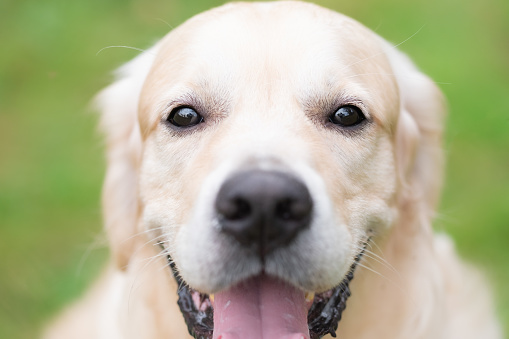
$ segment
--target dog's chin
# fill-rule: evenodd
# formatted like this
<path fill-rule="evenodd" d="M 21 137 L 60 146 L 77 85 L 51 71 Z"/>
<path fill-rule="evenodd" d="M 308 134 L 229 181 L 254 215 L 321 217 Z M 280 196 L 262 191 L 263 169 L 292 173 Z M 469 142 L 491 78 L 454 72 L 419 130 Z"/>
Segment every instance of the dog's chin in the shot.
<path fill-rule="evenodd" d="M 320 338 L 325 335 L 330 334 L 334 336 L 348 297 L 350 296 L 349 283 L 353 278 L 353 273 L 362 255 L 362 251 L 354 260 L 348 272 L 335 287 L 320 293 L 307 292 L 287 281 L 269 274 L 263 270 L 256 274 L 243 279 L 212 295 L 206 294 L 189 287 L 187 283 L 181 279 L 174 263 L 170 260 L 174 276 L 180 286 L 178 291 L 179 297 L 178 303 L 191 335 L 196 338 L 231 339 L 237 338 L 248 339 L 263 339 L 278 338 L 297 339 L 302 338 L 311 339 Z"/>

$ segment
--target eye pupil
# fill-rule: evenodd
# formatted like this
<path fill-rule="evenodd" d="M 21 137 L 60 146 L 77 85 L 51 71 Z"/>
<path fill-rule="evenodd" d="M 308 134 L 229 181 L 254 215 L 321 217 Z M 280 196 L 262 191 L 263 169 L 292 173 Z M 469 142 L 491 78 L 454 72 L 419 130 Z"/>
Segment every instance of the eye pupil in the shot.
<path fill-rule="evenodd" d="M 170 123 L 178 127 L 190 127 L 198 124 L 203 121 L 203 117 L 192 108 L 188 107 L 176 107 L 170 114 L 167 120 Z"/>
<path fill-rule="evenodd" d="M 334 114 L 329 117 L 330 121 L 335 124 L 347 127 L 356 125 L 365 120 L 365 117 L 361 110 L 357 107 L 348 105 L 349 106 L 343 106 L 338 109 Z"/>

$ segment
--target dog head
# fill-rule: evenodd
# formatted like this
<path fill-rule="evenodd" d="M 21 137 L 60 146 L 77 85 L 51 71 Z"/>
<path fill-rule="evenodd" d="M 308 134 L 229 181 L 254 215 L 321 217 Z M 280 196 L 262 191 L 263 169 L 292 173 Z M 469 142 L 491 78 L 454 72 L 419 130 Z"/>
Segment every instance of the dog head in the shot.
<path fill-rule="evenodd" d="M 155 46 L 122 68 L 118 81 L 104 91 L 99 97 L 108 138 L 108 169 L 104 191 L 104 206 L 107 232 L 119 267 L 125 267 L 136 247 L 136 235 L 141 233 L 162 244 L 175 263 L 181 277 L 192 288 L 202 293 L 221 293 L 263 275 L 297 291 L 324 292 L 341 283 L 367 240 L 387 233 L 409 207 L 423 218 L 428 218 L 436 203 L 440 182 L 440 140 L 443 105 L 440 93 L 432 82 L 415 68 L 407 58 L 382 39 L 354 20 L 311 4 L 292 2 L 227 5 L 194 17 L 169 34 Z"/>

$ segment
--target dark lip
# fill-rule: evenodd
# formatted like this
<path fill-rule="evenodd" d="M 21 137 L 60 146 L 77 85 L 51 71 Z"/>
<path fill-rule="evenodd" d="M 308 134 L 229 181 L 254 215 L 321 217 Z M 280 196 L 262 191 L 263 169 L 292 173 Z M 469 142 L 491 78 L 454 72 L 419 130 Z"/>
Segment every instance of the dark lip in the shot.
<path fill-rule="evenodd" d="M 336 331 L 343 312 L 346 308 L 346 301 L 351 294 L 349 286 L 354 276 L 354 272 L 364 253 L 363 249 L 356 256 L 347 274 L 338 286 L 327 291 L 315 295 L 313 302 L 308 312 L 308 324 L 310 339 L 318 339 L 328 334 L 336 338 Z M 189 287 L 182 279 L 172 258 L 168 255 L 168 262 L 178 286 L 178 304 L 187 326 L 190 335 L 197 339 L 212 339 L 214 326 L 213 317 L 213 307 L 208 294 L 203 294 Z M 369 240 L 364 243 L 364 248 Z"/>

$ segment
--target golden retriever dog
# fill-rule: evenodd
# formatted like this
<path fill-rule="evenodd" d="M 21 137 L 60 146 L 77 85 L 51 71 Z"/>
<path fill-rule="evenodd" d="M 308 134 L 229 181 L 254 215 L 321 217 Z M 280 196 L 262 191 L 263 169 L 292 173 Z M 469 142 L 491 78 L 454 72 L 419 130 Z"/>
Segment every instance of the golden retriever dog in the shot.
<path fill-rule="evenodd" d="M 100 94 L 98 100 L 107 137 L 107 171 L 104 188 L 104 217 L 113 257 L 102 277 L 83 299 L 68 309 L 48 330 L 47 338 L 148 339 L 152 338 L 275 339 L 325 338 L 358 339 L 501 339 L 489 292 L 480 276 L 457 258 L 450 239 L 432 232 L 432 222 L 441 188 L 443 159 L 441 140 L 445 104 L 439 88 L 396 48 L 354 20 L 313 4 L 284 1 L 269 3 L 231 3 L 199 15 L 182 24 L 154 46 L 120 69 L 117 80 Z"/>

